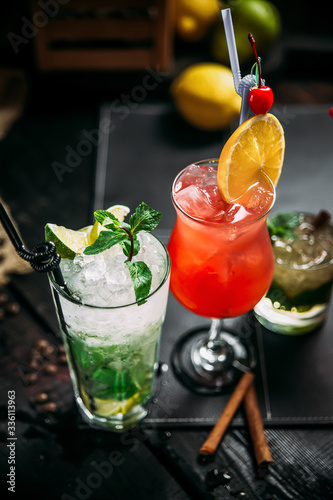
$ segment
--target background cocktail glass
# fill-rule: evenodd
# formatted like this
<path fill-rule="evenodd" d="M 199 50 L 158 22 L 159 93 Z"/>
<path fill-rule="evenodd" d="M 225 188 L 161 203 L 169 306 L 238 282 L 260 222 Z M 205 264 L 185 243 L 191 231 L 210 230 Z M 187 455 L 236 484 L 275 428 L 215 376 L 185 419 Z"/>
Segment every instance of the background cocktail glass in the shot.
<path fill-rule="evenodd" d="M 144 304 L 134 302 L 116 307 L 99 307 L 82 303 L 74 297 L 68 295 L 55 281 L 50 273 L 49 278 L 57 314 L 66 350 L 76 402 L 85 421 L 95 427 L 102 427 L 118 433 L 134 426 L 146 416 L 147 408 L 153 389 L 154 375 L 158 353 L 160 336 L 166 310 L 169 286 L 170 260 L 165 246 L 154 236 L 149 236 L 155 240 L 160 266 L 164 269 L 162 279 L 155 289 L 148 295 Z"/>
<path fill-rule="evenodd" d="M 168 246 L 171 259 L 171 291 L 181 304 L 194 313 L 211 319 L 211 330 L 200 329 L 189 332 L 180 338 L 172 352 L 172 362 L 175 371 L 184 384 L 199 392 L 219 392 L 237 381 L 239 376 L 253 366 L 254 360 L 251 347 L 242 342 L 240 337 L 224 328 L 222 320 L 239 316 L 251 310 L 267 291 L 272 281 L 274 268 L 274 258 L 266 223 L 266 219 L 275 199 L 274 185 L 265 177 L 264 203 L 259 206 L 256 197 L 247 200 L 250 207 L 247 212 L 240 204 L 225 204 L 218 193 L 215 176 L 218 163 L 218 159 L 209 159 L 187 166 L 175 179 L 172 188 L 172 199 L 177 215 L 176 221 Z M 222 203 L 227 214 L 214 220 L 205 218 L 206 203 L 198 196 L 196 176 L 191 174 L 194 166 L 200 166 L 210 172 L 210 180 L 207 180 L 208 189 L 203 193 L 203 199 L 216 196 L 216 204 Z M 181 191 L 189 182 L 192 186 L 187 190 Z"/>
<path fill-rule="evenodd" d="M 270 218 L 270 225 L 282 230 L 281 234 L 272 234 L 271 238 L 275 257 L 275 269 L 273 282 L 267 294 L 254 308 L 255 316 L 263 326 L 274 332 L 292 335 L 298 335 L 310 332 L 316 329 L 325 321 L 332 291 L 333 279 L 333 225 L 327 220 L 317 228 L 315 221 L 317 217 L 313 214 L 298 212 L 280 212 Z"/>

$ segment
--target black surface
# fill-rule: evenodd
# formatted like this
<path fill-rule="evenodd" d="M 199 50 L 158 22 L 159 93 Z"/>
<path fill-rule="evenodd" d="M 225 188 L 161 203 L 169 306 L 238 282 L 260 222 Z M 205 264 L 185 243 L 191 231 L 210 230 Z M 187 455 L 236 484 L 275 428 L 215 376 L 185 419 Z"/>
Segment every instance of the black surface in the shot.
<path fill-rule="evenodd" d="M 254 371 L 256 376 L 255 384 L 262 414 L 266 426 L 306 425 L 333 424 L 333 397 L 332 334 L 333 309 L 331 306 L 329 316 L 325 325 L 315 332 L 299 337 L 293 337 L 277 334 L 264 329 L 250 313 L 234 321 L 229 320 L 228 325 L 237 334 L 253 344 L 256 352 L 257 365 Z M 169 300 L 167 316 L 163 331 L 160 360 L 168 364 L 170 369 L 159 377 L 156 392 L 156 401 L 146 422 L 166 426 L 198 426 L 214 424 L 218 418 L 229 397 L 228 391 L 221 395 L 198 395 L 188 389 L 177 380 L 170 365 L 170 353 L 179 335 L 199 325 L 207 324 L 204 319 L 198 318 L 183 309 L 171 295 Z M 244 425 L 243 415 L 240 411 L 231 425 Z"/>
<path fill-rule="evenodd" d="M 171 105 L 161 103 L 136 105 L 134 110 L 127 109 L 125 113 L 111 103 L 107 103 L 101 107 L 100 120 L 108 120 L 111 125 L 110 135 L 103 134 L 97 161 L 97 186 L 96 205 L 107 207 L 120 202 L 128 206 L 133 210 L 142 201 L 164 213 L 157 229 L 168 230 L 173 226 L 175 215 L 170 196 L 172 182 L 178 172 L 192 162 L 202 159 L 219 156 L 222 147 L 223 137 L 221 132 L 209 133 L 200 131 L 186 125 L 176 113 Z"/>

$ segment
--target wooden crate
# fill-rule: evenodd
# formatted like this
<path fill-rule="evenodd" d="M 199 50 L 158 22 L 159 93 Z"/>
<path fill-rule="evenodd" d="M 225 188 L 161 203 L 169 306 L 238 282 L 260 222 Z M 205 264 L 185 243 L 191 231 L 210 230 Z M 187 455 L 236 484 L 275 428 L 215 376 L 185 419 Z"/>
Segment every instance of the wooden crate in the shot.
<path fill-rule="evenodd" d="M 72 70 L 139 70 L 149 66 L 159 65 L 162 70 L 168 70 L 172 64 L 172 44 L 173 38 L 171 2 L 167 0 L 53 0 L 42 2 L 35 0 L 31 0 L 32 22 L 38 31 L 34 38 L 36 61 L 38 67 L 41 71 Z M 49 5 L 48 10 L 44 5 Z"/>

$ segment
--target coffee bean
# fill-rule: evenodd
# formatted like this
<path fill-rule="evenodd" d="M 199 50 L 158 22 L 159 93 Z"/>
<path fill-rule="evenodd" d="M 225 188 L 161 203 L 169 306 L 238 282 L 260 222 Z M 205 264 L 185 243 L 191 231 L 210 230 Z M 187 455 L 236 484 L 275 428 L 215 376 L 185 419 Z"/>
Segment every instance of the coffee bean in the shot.
<path fill-rule="evenodd" d="M 58 360 L 59 364 L 63 365 L 67 364 L 67 359 L 66 354 L 61 354 L 58 356 Z"/>
<path fill-rule="evenodd" d="M 0 305 L 3 305 L 7 303 L 9 299 L 9 297 L 5 292 L 1 292 L 0 295 Z"/>
<path fill-rule="evenodd" d="M 43 407 L 46 412 L 53 412 L 57 411 L 58 407 L 57 407 L 56 403 L 50 401 L 44 404 Z"/>
<path fill-rule="evenodd" d="M 51 345 L 47 345 L 43 347 L 41 351 L 43 356 L 47 358 L 51 357 L 54 353 L 55 350 L 53 346 Z"/>
<path fill-rule="evenodd" d="M 30 373 L 26 375 L 25 379 L 28 385 L 30 385 L 34 384 L 37 380 L 37 378 L 38 378 L 36 373 Z"/>
<path fill-rule="evenodd" d="M 6 310 L 9 314 L 16 315 L 20 311 L 20 307 L 18 303 L 12 302 L 11 302 L 6 305 Z"/>
<path fill-rule="evenodd" d="M 35 400 L 38 403 L 43 403 L 47 401 L 48 401 L 48 396 L 45 392 L 41 392 L 36 395 Z"/>
<path fill-rule="evenodd" d="M 39 360 L 35 359 L 33 359 L 30 361 L 28 366 L 33 370 L 37 370 L 39 369 L 41 364 Z"/>
<path fill-rule="evenodd" d="M 44 368 L 44 373 L 48 375 L 53 375 L 58 371 L 58 367 L 55 364 L 51 363 L 47 363 Z"/>
<path fill-rule="evenodd" d="M 58 353 L 60 354 L 65 353 L 65 346 L 61 344 L 61 345 L 58 346 Z"/>
<path fill-rule="evenodd" d="M 36 349 L 41 350 L 44 348 L 49 346 L 50 345 L 48 341 L 45 339 L 41 339 L 37 340 L 37 341 L 35 345 Z"/>

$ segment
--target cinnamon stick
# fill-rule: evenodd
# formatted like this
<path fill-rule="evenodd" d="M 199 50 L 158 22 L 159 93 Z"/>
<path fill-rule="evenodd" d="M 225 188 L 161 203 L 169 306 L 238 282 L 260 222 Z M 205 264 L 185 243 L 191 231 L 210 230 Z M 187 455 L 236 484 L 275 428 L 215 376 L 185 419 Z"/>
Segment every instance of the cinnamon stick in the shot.
<path fill-rule="evenodd" d="M 257 397 L 253 384 L 252 384 L 244 396 L 244 406 L 245 410 L 250 433 L 257 463 L 260 468 L 264 468 L 274 461 L 273 460 L 266 437 Z"/>
<path fill-rule="evenodd" d="M 250 372 L 246 372 L 241 378 L 234 390 L 225 408 L 208 437 L 200 449 L 199 455 L 213 455 L 215 452 L 228 426 L 239 406 L 254 379 L 254 374 Z"/>

